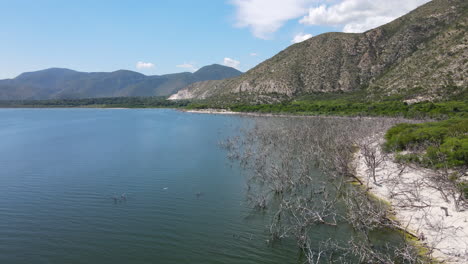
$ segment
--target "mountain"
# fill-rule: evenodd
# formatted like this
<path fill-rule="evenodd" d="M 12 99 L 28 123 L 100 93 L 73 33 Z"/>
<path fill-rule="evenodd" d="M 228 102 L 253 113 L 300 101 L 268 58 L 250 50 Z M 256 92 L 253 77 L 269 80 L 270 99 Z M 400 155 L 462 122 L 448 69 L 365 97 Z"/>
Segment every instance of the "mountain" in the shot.
<path fill-rule="evenodd" d="M 171 96 L 170 99 L 203 98 L 228 94 L 243 95 L 281 94 L 289 97 L 320 92 L 348 92 L 366 90 L 369 97 L 382 97 L 392 95 L 402 95 L 408 97 L 438 98 L 450 94 L 466 92 L 468 77 L 468 36 L 467 32 L 468 0 L 434 0 L 387 24 L 363 33 L 325 33 L 289 47 L 239 77 L 218 81 L 206 81 L 195 83 Z"/>
<path fill-rule="evenodd" d="M 193 73 L 187 72 L 155 76 L 147 76 L 136 72 L 125 70 L 120 70 L 112 72 L 96 72 L 88 73 L 75 71 L 67 69 L 55 68 L 32 72 L 24 73 L 13 79 L 0 80 L 0 100 L 46 99 L 65 99 L 126 96 L 167 96 L 174 93 L 192 83 L 201 81 L 212 80 L 219 80 L 238 76 L 242 73 L 236 69 L 220 65 L 214 64 L 215 65 L 206 66 Z"/>

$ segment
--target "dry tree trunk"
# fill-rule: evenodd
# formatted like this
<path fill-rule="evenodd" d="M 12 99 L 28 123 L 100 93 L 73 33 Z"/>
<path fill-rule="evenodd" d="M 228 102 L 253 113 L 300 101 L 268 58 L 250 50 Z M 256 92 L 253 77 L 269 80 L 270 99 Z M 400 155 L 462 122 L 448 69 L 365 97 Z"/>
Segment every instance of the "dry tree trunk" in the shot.
<path fill-rule="evenodd" d="M 228 157 L 239 163 L 246 173 L 250 200 L 254 208 L 271 210 L 273 216 L 269 228 L 273 239 L 293 237 L 306 256 L 308 263 L 316 263 L 325 260 L 332 262 L 337 256 L 335 252 L 340 251 L 341 256 L 348 254 L 361 259 L 372 259 L 382 263 L 394 263 L 387 260 L 391 257 L 381 255 L 373 249 L 368 235 L 370 231 L 394 224 L 388 220 L 385 206 L 370 199 L 364 190 L 345 184 L 351 179 L 363 184 L 355 172 L 355 160 L 356 152 L 361 149 L 375 181 L 375 171 L 385 158 L 378 156 L 375 148 L 379 147 L 377 136 L 393 125 L 402 121 L 397 119 L 345 118 L 296 117 L 266 118 L 254 118 L 255 125 L 242 132 L 240 136 L 231 138 L 221 145 L 228 151 Z M 316 250 L 310 247 L 311 231 L 319 225 L 334 226 L 344 222 L 353 227 L 360 237 L 364 237 L 368 250 L 364 253 L 356 251 L 356 246 L 350 244 L 347 248 L 336 247 L 337 243 L 330 241 L 320 245 L 328 245 L 328 249 L 320 248 Z"/>

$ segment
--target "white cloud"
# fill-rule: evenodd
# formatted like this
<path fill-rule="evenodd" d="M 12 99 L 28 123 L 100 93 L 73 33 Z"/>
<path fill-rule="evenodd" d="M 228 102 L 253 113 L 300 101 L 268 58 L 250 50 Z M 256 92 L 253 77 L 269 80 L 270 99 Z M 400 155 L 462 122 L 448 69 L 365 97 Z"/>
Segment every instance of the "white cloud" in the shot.
<path fill-rule="evenodd" d="M 156 66 L 153 63 L 149 62 L 144 62 L 140 61 L 136 63 L 136 68 L 139 69 L 148 69 L 153 68 Z"/>
<path fill-rule="evenodd" d="M 362 32 L 389 22 L 396 18 L 405 14 L 430 0 L 320 0 L 230 0 L 231 4 L 235 6 L 236 10 L 236 26 L 249 28 L 254 36 L 259 38 L 266 39 L 271 38 L 272 34 L 281 28 L 287 21 L 292 20 L 300 19 L 300 23 L 306 25 L 315 25 L 332 26 L 337 27 L 345 32 Z"/>
<path fill-rule="evenodd" d="M 300 33 L 296 35 L 295 35 L 293 39 L 292 38 L 291 43 L 297 43 L 302 42 L 312 37 L 312 34 L 308 34 Z"/>
<path fill-rule="evenodd" d="M 328 6 L 323 4 L 317 7 L 310 8 L 308 14 L 300 20 L 300 23 L 307 25 L 316 25 L 337 26 L 342 27 L 343 32 L 363 32 L 389 22 L 400 16 L 405 14 L 430 0 L 394 0 L 390 1 L 386 0 L 344 0 Z"/>
<path fill-rule="evenodd" d="M 272 33 L 276 32 L 286 21 L 297 18 L 306 14 L 310 3 L 314 2 L 314 0 L 232 0 L 231 2 L 236 8 L 236 18 L 238 27 L 248 27 L 252 31 L 253 35 L 259 38 L 266 39 L 270 38 Z"/>
<path fill-rule="evenodd" d="M 223 64 L 226 66 L 238 69 L 238 68 L 240 64 L 240 62 L 236 60 L 229 58 L 226 57 L 225 59 L 224 57 Z"/>
<path fill-rule="evenodd" d="M 258 54 L 253 52 L 249 54 L 249 55 L 253 57 L 258 56 Z"/>
<path fill-rule="evenodd" d="M 185 69 L 189 71 L 192 71 L 193 72 L 197 70 L 197 67 L 192 63 L 182 63 L 184 64 L 176 65 L 176 67 Z"/>

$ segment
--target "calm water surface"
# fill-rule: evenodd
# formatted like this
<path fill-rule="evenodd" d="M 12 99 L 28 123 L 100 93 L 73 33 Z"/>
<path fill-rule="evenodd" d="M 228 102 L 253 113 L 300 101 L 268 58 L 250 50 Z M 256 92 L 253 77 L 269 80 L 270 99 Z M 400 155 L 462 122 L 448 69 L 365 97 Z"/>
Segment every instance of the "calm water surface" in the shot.
<path fill-rule="evenodd" d="M 298 250 L 292 245 L 267 246 L 266 218 L 252 213 L 245 203 L 243 178 L 236 167 L 231 168 L 224 152 L 216 144 L 238 128 L 249 123 L 249 119 L 232 116 L 191 114 L 168 110 L 80 109 L 0 109 L 0 263 L 298 263 Z"/>

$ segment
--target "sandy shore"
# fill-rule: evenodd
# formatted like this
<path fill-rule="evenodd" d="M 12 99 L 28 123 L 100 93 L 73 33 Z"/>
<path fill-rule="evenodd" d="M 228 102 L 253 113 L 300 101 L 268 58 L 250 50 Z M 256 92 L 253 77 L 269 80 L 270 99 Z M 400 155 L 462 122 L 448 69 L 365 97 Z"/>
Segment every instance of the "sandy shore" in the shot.
<path fill-rule="evenodd" d="M 284 117 L 307 118 L 318 118 L 316 117 L 322 118 L 345 119 L 377 119 L 386 118 L 393 119 L 393 117 L 384 117 L 378 116 L 374 117 L 364 116 L 349 116 L 327 115 L 309 115 L 287 114 L 276 114 L 268 113 L 246 112 L 235 112 L 222 109 L 213 109 L 191 110 L 178 109 L 176 110 L 188 113 L 203 114 L 211 114 L 234 115 L 244 116 L 263 117 Z"/>
<path fill-rule="evenodd" d="M 239 114 L 239 113 L 231 111 L 220 109 L 204 109 L 202 110 L 179 110 L 181 111 L 189 113 L 210 114 Z"/>
<path fill-rule="evenodd" d="M 357 160 L 357 172 L 368 186 L 371 192 L 382 199 L 390 202 L 400 227 L 419 237 L 420 241 L 426 245 L 429 249 L 433 249 L 433 257 L 446 263 L 468 263 L 468 210 L 457 211 L 452 197 L 445 199 L 440 191 L 436 190 L 436 186 L 430 177 L 437 177 L 436 171 L 415 166 L 404 166 L 394 162 L 392 156 L 387 157 L 376 173 L 377 184 L 371 178 L 362 153 L 359 153 Z"/>

